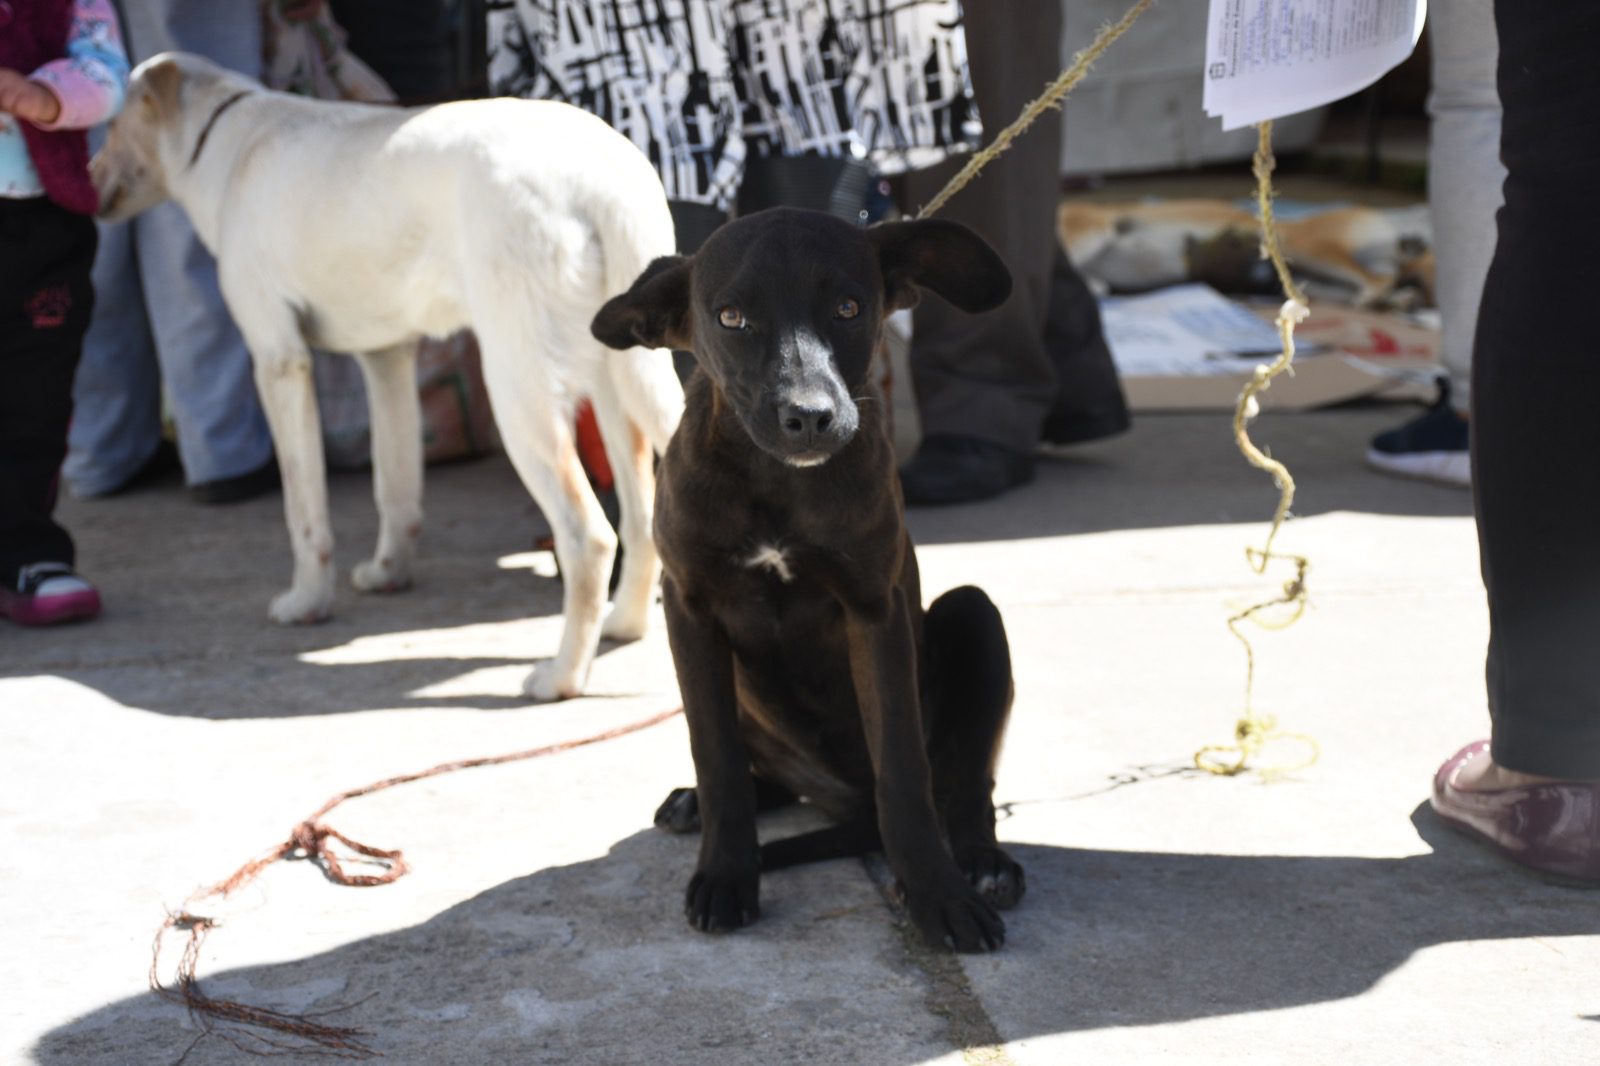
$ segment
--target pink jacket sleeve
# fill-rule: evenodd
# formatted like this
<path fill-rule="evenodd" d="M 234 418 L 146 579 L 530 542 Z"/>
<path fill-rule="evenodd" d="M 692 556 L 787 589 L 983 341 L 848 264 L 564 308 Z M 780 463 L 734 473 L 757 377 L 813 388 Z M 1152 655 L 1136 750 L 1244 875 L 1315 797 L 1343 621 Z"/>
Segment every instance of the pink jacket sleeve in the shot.
<path fill-rule="evenodd" d="M 64 57 L 47 63 L 29 76 L 53 90 L 61 105 L 61 112 L 55 121 L 44 129 L 84 129 L 109 120 L 120 108 L 124 98 L 129 67 L 116 15 L 109 0 L 76 0 Z"/>

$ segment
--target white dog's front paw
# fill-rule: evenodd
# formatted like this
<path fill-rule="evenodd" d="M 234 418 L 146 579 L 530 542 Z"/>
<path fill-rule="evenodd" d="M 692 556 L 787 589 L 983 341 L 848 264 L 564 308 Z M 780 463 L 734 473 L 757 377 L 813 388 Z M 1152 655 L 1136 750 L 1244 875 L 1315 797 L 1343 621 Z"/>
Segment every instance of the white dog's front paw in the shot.
<path fill-rule="evenodd" d="M 269 608 L 269 618 L 276 623 L 287 625 L 304 625 L 326 621 L 331 615 L 331 591 L 291 589 L 273 598 Z"/>
<path fill-rule="evenodd" d="M 608 608 L 599 633 L 603 639 L 619 642 L 630 642 L 639 640 L 645 635 L 648 625 L 648 609 L 625 608 L 613 603 Z"/>
<path fill-rule="evenodd" d="M 551 702 L 577 697 L 582 693 L 582 684 L 567 672 L 558 670 L 552 661 L 538 664 L 528 676 L 522 686 L 525 695 L 538 702 Z"/>
<path fill-rule="evenodd" d="M 352 586 L 361 593 L 389 593 L 401 591 L 410 587 L 411 579 L 408 569 L 404 564 L 397 561 L 376 558 L 364 561 L 353 568 L 350 578 Z"/>

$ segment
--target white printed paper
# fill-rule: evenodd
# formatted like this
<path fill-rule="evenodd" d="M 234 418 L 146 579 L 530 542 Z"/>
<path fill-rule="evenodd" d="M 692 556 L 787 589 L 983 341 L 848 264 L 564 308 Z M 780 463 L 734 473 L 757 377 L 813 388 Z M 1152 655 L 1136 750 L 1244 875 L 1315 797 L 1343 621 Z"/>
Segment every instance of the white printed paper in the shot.
<path fill-rule="evenodd" d="M 1207 51 L 1203 102 L 1207 114 L 1222 118 L 1225 131 L 1296 113 L 1337 100 L 1368 87 L 1411 54 L 1426 18 L 1426 0 L 1210 0 L 1207 28 Z"/>
<path fill-rule="evenodd" d="M 1234 374 L 1250 369 L 1253 357 L 1276 356 L 1282 348 L 1276 328 L 1205 284 L 1186 284 L 1135 296 L 1105 298 L 1100 302 L 1104 333 L 1121 376 L 1152 376 Z"/>

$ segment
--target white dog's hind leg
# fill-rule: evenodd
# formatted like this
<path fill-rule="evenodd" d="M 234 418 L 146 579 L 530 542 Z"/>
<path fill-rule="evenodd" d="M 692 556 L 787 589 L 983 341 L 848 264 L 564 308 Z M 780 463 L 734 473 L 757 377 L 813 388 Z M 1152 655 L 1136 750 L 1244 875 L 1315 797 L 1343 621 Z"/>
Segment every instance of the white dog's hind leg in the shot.
<path fill-rule="evenodd" d="M 360 592 L 393 592 L 409 587 L 416 541 L 421 529 L 423 468 L 419 397 L 416 376 L 416 342 L 409 342 L 379 351 L 357 355 L 366 384 L 371 418 L 374 495 L 380 517 L 380 530 L 374 557 L 358 564 L 351 573 L 351 584 Z"/>
<path fill-rule="evenodd" d="M 305 624 L 324 620 L 329 616 L 333 595 L 333 537 L 330 524 L 322 439 L 313 383 L 310 352 L 298 336 L 268 344 L 257 344 L 247 330 L 246 335 L 253 356 L 255 379 L 276 448 L 282 478 L 285 514 L 295 560 L 291 587 L 270 602 L 269 618 L 283 624 Z"/>
<path fill-rule="evenodd" d="M 648 625 L 649 610 L 660 567 L 651 531 L 652 525 L 654 480 L 652 447 L 641 428 L 624 415 L 608 375 L 600 375 L 591 400 L 615 481 L 621 516 L 620 524 L 622 553 L 621 575 L 612 603 L 601 628 L 601 636 L 615 641 L 630 641 L 642 638 Z"/>
<path fill-rule="evenodd" d="M 530 359 L 550 358 L 543 353 L 512 350 L 520 365 L 508 362 L 506 353 L 496 348 L 494 339 L 480 329 L 485 375 L 505 451 L 551 527 L 562 575 L 564 630 L 556 658 L 538 664 L 523 685 L 525 694 L 542 701 L 570 698 L 582 693 L 594 658 L 617 539 L 589 485 L 577 452 L 570 413 L 555 401 L 548 383 L 527 381 L 525 367 Z"/>
<path fill-rule="evenodd" d="M 501 424 L 503 438 L 521 477 L 550 524 L 562 573 L 564 629 L 556 658 L 538 664 L 523 684 L 524 692 L 538 701 L 548 701 L 579 696 L 586 685 L 596 649 L 608 582 L 618 541 L 589 485 L 570 432 L 563 424 L 554 436 L 552 454 L 548 460 L 505 435 Z M 560 418 L 554 411 L 546 417 Z"/>

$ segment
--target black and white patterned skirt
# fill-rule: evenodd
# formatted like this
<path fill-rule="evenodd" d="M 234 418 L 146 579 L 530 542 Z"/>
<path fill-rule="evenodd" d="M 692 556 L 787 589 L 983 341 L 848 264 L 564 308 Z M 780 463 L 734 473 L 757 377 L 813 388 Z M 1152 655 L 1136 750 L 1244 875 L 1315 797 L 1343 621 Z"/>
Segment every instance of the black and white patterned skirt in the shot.
<path fill-rule="evenodd" d="M 977 147 L 982 138 L 967 68 L 959 0 L 489 0 L 489 78 L 495 94 L 566 101 L 595 113 L 638 144 L 659 170 L 669 198 L 728 209 L 734 201 L 747 157 L 808 154 L 861 158 L 885 175 L 923 167 Z"/>

